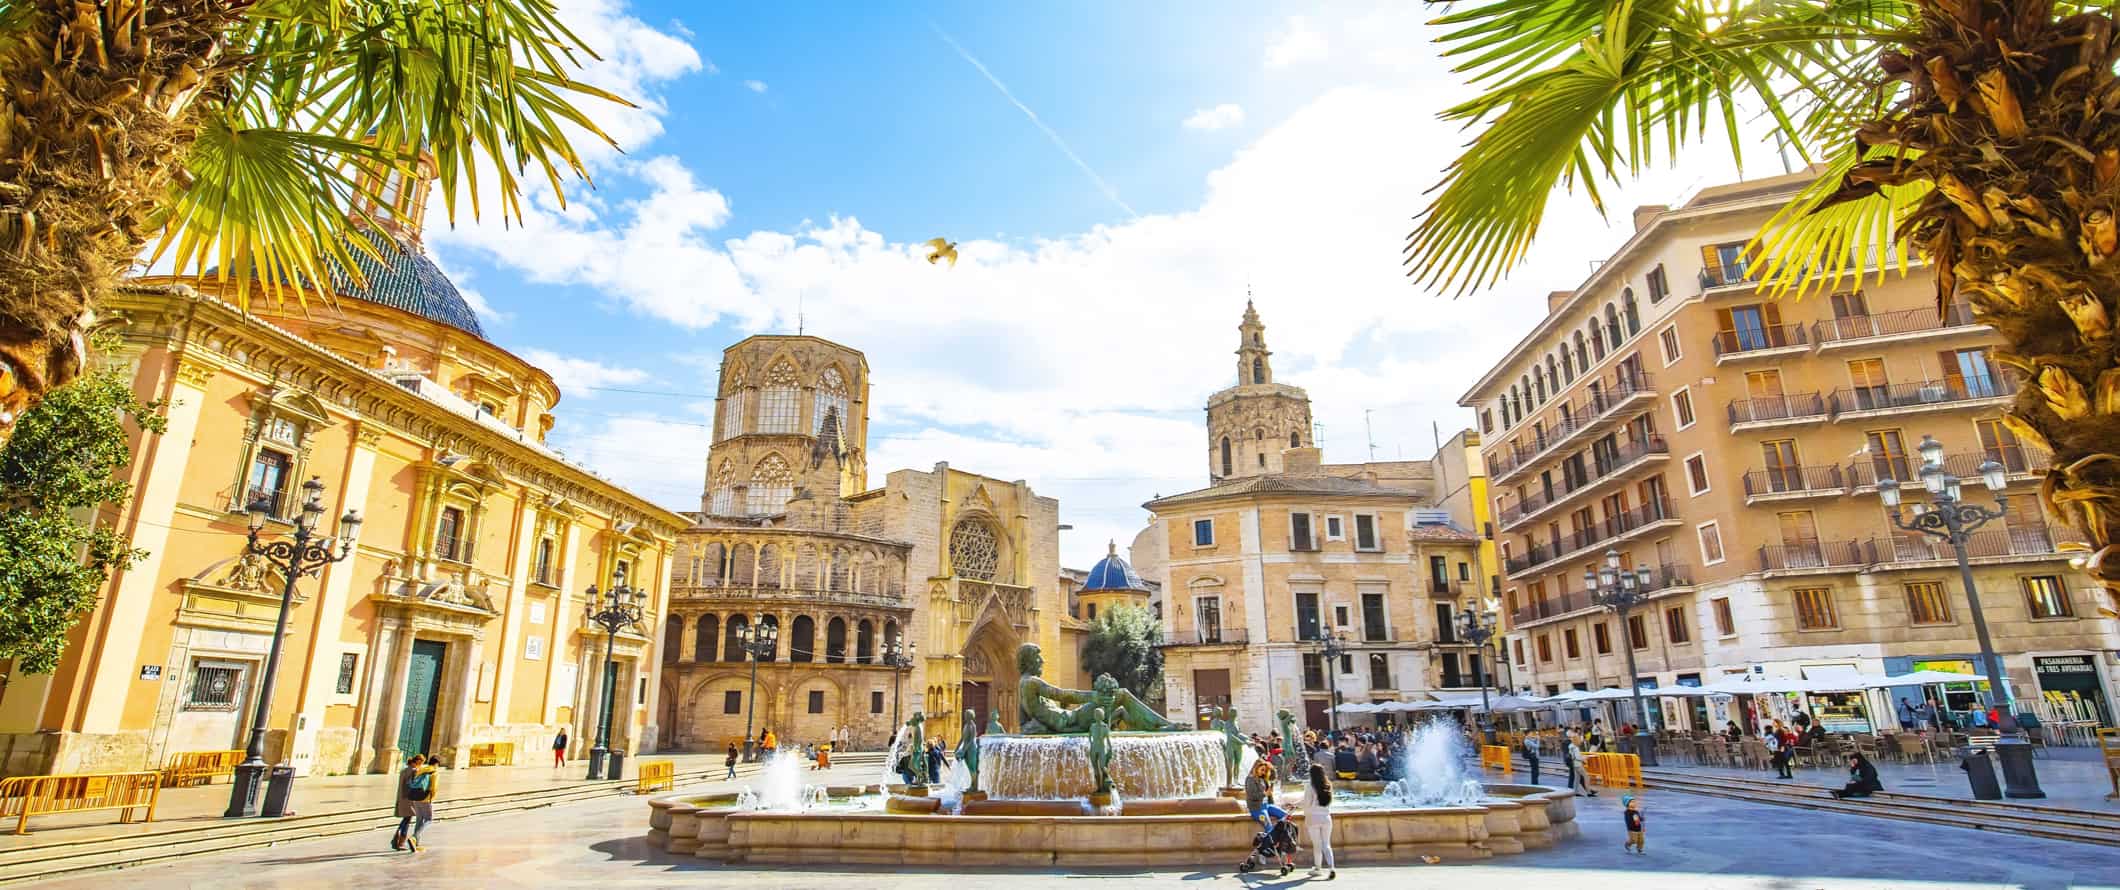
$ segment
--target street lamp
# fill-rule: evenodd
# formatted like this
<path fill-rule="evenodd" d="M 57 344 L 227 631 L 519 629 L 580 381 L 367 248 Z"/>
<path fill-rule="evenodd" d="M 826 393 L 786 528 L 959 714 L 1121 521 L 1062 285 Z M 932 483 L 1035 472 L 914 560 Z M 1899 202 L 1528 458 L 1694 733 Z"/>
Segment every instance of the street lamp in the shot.
<path fill-rule="evenodd" d="M 1951 545 L 1965 591 L 1988 684 L 1988 704 L 1997 710 L 2003 735 L 1996 750 L 2008 787 L 2006 795 L 2013 798 L 2040 798 L 2045 796 L 2038 786 L 2029 746 L 2018 733 L 2014 699 L 1993 644 L 1968 559 L 1967 542 L 1972 533 L 1990 521 L 2007 516 L 2006 469 L 1997 460 L 1987 459 L 1978 468 L 1981 482 L 1996 498 L 1995 510 L 1961 501 L 1962 480 L 1944 467 L 1944 445 L 1926 434 L 1917 448 L 1923 462 L 1918 474 L 1933 503 L 1933 509 L 1919 511 L 1909 520 L 1901 512 L 1901 483 L 1887 477 L 1876 482 L 1879 496 L 1897 527 L 1942 539 Z"/>
<path fill-rule="evenodd" d="M 1621 569 L 1621 557 L 1616 549 L 1607 549 L 1603 569 L 1585 568 L 1584 581 L 1596 604 L 1617 614 L 1624 639 L 1631 697 L 1636 715 L 1642 724 L 1634 739 L 1635 752 L 1644 766 L 1656 766 L 1652 723 L 1641 692 L 1629 618 L 1630 611 L 1648 600 L 1654 584 L 1653 571 L 1645 566 L 1630 571 Z"/>
<path fill-rule="evenodd" d="M 1468 598 L 1457 616 L 1457 630 L 1461 639 L 1473 644 L 1472 664 L 1475 682 L 1481 690 L 1483 734 L 1486 744 L 1494 744 L 1496 740 L 1486 680 L 1482 673 L 1481 656 L 1485 653 L 1487 644 L 1497 633 L 1498 614 L 1492 601 L 1485 603 L 1483 608 L 1476 608 L 1475 600 Z"/>
<path fill-rule="evenodd" d="M 752 732 L 755 708 L 757 665 L 760 660 L 773 657 L 777 650 L 777 626 L 765 624 L 762 616 L 754 616 L 738 633 L 739 645 L 751 662 L 750 677 L 750 690 L 746 705 L 746 727 L 744 745 L 747 760 L 755 758 L 756 750 Z"/>
<path fill-rule="evenodd" d="M 1348 644 L 1349 640 L 1346 631 L 1334 631 L 1323 636 L 1321 648 L 1321 656 L 1324 662 L 1324 673 L 1328 689 L 1331 695 L 1328 711 L 1328 726 L 1333 735 L 1337 738 L 1337 708 L 1340 703 L 1339 683 L 1337 679 L 1339 658 L 1353 650 Z"/>
<path fill-rule="evenodd" d="M 595 744 L 591 751 L 587 778 L 592 779 L 621 779 L 624 754 L 610 749 L 610 732 L 615 704 L 616 667 L 614 657 L 615 636 L 620 629 L 641 622 L 644 593 L 626 585 L 626 566 L 622 563 L 614 570 L 611 588 L 601 593 L 593 583 L 587 590 L 584 611 L 585 622 L 602 626 L 606 630 L 607 641 L 600 715 Z"/>
<path fill-rule="evenodd" d="M 281 573 L 284 583 L 275 629 L 256 697 L 255 714 L 244 761 L 235 768 L 229 805 L 224 815 L 230 817 L 259 815 L 261 807 L 260 788 L 268 769 L 263 756 L 263 746 L 283 639 L 297 580 L 304 575 L 316 575 L 324 566 L 344 560 L 353 552 L 363 520 L 357 511 L 350 510 L 340 518 L 336 537 L 317 537 L 317 527 L 324 512 L 324 484 L 315 476 L 302 485 L 303 501 L 294 521 L 294 537 L 263 544 L 259 537 L 274 509 L 273 498 L 262 494 L 248 502 L 248 541 L 245 555 L 257 556 Z M 279 806 L 267 816 L 284 815 Z"/>
<path fill-rule="evenodd" d="M 900 692 L 903 674 L 913 666 L 917 652 L 917 643 L 908 643 L 900 639 L 893 639 L 886 644 L 882 657 L 882 663 L 893 670 L 894 679 L 892 717 L 893 734 L 901 724 L 900 717 Z"/>

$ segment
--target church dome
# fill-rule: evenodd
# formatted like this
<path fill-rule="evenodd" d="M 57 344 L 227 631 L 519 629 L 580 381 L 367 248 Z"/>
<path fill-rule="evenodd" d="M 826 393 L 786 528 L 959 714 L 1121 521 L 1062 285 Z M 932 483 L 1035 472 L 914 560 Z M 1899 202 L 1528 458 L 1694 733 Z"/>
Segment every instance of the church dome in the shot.
<path fill-rule="evenodd" d="M 341 243 L 359 268 L 360 280 L 335 262 L 327 260 L 331 291 L 341 296 L 388 306 L 485 338 L 476 313 L 434 261 L 415 242 L 381 233 L 372 233 L 367 239 L 383 257 L 380 262 L 348 238 Z"/>
<path fill-rule="evenodd" d="M 1144 592 L 1148 589 L 1146 584 L 1124 559 L 1117 555 L 1115 542 L 1110 544 L 1108 555 L 1089 570 L 1084 584 L 1078 592 L 1115 591 Z"/>

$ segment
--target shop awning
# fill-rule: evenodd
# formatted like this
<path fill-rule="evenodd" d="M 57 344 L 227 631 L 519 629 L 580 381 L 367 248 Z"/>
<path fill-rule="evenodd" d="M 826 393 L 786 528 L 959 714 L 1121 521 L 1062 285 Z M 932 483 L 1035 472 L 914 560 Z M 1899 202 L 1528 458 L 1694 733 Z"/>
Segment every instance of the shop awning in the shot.
<path fill-rule="evenodd" d="M 1852 665 L 1823 665 L 1821 666 L 1807 666 L 1802 668 L 1805 678 L 1811 685 L 1810 691 L 1818 692 L 1829 691 L 1855 691 L 1869 688 L 1864 684 L 1868 678 Z"/>
<path fill-rule="evenodd" d="M 1865 676 L 1865 688 L 1888 688 L 1953 683 L 1964 683 L 1983 682 L 1987 679 L 1985 675 L 1945 671 L 1926 670 L 1891 676 Z"/>

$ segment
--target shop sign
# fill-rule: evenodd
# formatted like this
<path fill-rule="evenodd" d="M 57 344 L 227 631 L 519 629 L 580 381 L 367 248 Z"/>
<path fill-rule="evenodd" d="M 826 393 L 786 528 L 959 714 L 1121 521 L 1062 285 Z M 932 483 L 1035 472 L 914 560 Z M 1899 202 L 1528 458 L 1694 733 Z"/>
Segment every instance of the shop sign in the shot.
<path fill-rule="evenodd" d="M 2035 671 L 2040 674 L 2095 674 L 2095 667 L 2088 656 L 2075 655 L 2067 656 L 2034 657 Z"/>

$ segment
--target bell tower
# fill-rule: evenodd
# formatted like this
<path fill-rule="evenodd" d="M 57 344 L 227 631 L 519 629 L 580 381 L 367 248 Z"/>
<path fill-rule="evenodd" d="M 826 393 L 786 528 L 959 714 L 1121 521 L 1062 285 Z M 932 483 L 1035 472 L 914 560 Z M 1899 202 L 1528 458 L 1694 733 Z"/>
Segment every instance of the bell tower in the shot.
<path fill-rule="evenodd" d="M 1264 338 L 1265 326 L 1249 297 L 1239 325 L 1236 384 L 1211 396 L 1206 409 L 1208 417 L 1210 480 L 1215 482 L 1284 472 L 1283 452 L 1290 448 L 1314 447 L 1309 398 L 1302 388 L 1274 382 L 1271 353 Z"/>

